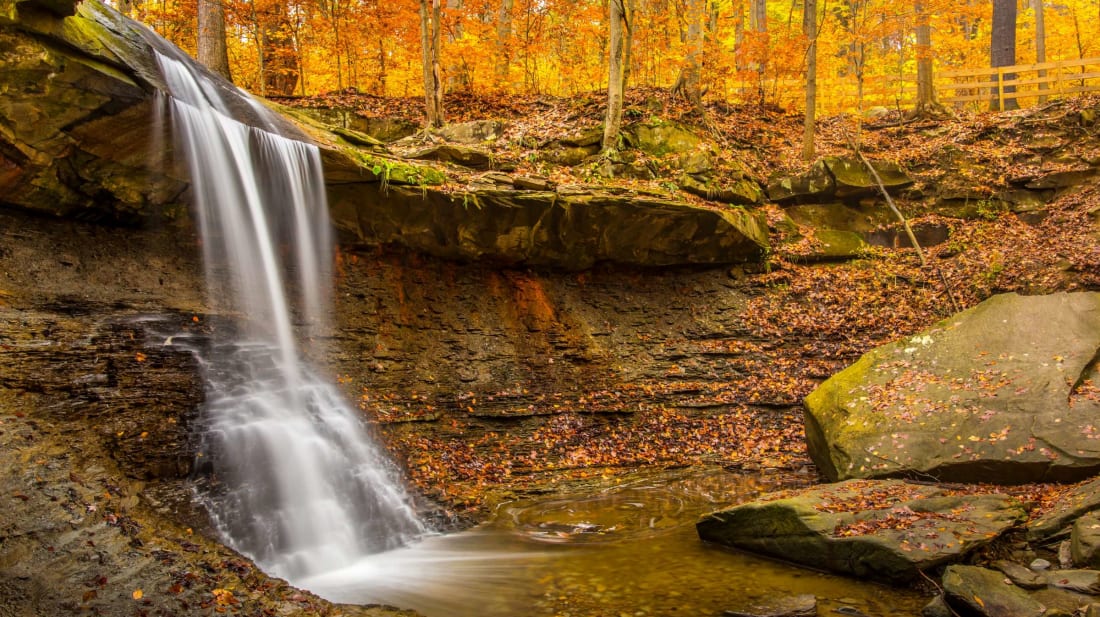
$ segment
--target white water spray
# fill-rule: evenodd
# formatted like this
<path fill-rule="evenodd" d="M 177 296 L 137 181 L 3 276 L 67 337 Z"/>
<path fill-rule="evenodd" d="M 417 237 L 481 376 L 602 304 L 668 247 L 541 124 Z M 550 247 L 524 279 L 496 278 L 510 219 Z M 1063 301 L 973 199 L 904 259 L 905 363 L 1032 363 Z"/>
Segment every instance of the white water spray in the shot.
<path fill-rule="evenodd" d="M 324 331 L 331 276 L 332 243 L 318 148 L 236 121 L 215 86 L 187 63 L 158 53 L 156 57 L 169 88 L 169 110 L 175 136 L 189 165 L 204 251 L 210 300 L 239 314 L 239 340 L 219 344 L 203 361 L 206 375 L 205 446 L 220 487 L 205 499 L 225 542 L 254 559 L 266 571 L 293 581 L 344 568 L 370 554 L 395 548 L 429 532 L 410 506 L 395 469 L 371 439 L 357 415 L 334 388 L 303 362 L 295 340 L 295 327 L 310 332 Z M 278 125 L 265 108 L 248 103 L 267 127 Z"/>

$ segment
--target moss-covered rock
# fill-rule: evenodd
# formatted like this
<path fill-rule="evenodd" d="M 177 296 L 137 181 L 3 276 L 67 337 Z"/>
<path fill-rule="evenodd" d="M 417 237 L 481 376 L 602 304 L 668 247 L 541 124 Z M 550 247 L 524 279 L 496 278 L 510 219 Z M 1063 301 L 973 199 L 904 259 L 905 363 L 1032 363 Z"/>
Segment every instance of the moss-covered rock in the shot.
<path fill-rule="evenodd" d="M 540 155 L 551 162 L 561 165 L 570 167 L 579 165 L 585 162 L 591 157 L 595 156 L 599 151 L 599 145 L 579 146 L 571 146 L 563 145 L 549 148 Z"/>
<path fill-rule="evenodd" d="M 825 203 L 832 200 L 853 201 L 879 193 L 878 183 L 861 159 L 853 157 L 825 157 L 814 164 L 808 172 L 797 176 L 785 176 L 773 179 L 768 186 L 768 195 L 771 200 L 780 203 Z M 910 186 L 915 183 L 902 168 L 894 163 L 882 161 L 870 161 L 887 191 L 893 193 Z"/>
<path fill-rule="evenodd" d="M 851 231 L 825 229 L 814 232 L 813 239 L 808 251 L 790 257 L 796 261 L 809 262 L 822 262 L 850 260 L 866 256 L 870 246 L 860 235 Z"/>
<path fill-rule="evenodd" d="M 1071 548 L 1073 561 L 1076 566 L 1093 568 L 1100 567 L 1100 517 L 1095 513 L 1089 513 L 1075 521 L 1072 528 L 1071 541 Z"/>
<path fill-rule="evenodd" d="M 1014 498 L 1004 495 L 960 496 L 932 486 L 910 484 L 893 480 L 878 481 L 858 480 L 812 488 L 781 499 L 768 497 L 703 517 L 696 525 L 701 539 L 839 573 L 888 582 L 906 582 L 917 578 L 922 571 L 957 561 L 1025 518 L 1023 507 Z"/>
<path fill-rule="evenodd" d="M 678 154 L 692 151 L 702 143 L 702 139 L 694 132 L 685 126 L 676 123 L 666 122 L 655 123 L 635 124 L 624 128 L 623 133 L 630 145 L 652 156 L 663 156 L 669 154 Z"/>
<path fill-rule="evenodd" d="M 745 178 L 728 181 L 721 181 L 710 179 L 700 179 L 696 176 L 685 174 L 679 180 L 679 186 L 684 191 L 706 199 L 723 203 L 738 205 L 752 205 L 762 203 L 764 196 L 763 191 L 755 181 Z"/>
<path fill-rule="evenodd" d="M 779 203 L 818 203 L 827 201 L 835 195 L 836 186 L 835 181 L 827 166 L 822 162 L 818 160 L 807 173 L 797 176 L 784 176 L 775 178 L 769 182 L 767 189 L 768 198 L 772 201 Z"/>
<path fill-rule="evenodd" d="M 840 230 L 861 233 L 867 233 L 891 224 L 896 220 L 885 204 L 874 205 L 839 203 L 794 205 L 783 208 L 787 215 L 797 223 L 815 229 Z"/>
<path fill-rule="evenodd" d="M 473 169 L 481 170 L 488 169 L 492 163 L 491 153 L 486 150 L 480 148 L 455 144 L 439 144 L 410 153 L 408 158 L 452 163 Z"/>
<path fill-rule="evenodd" d="M 434 132 L 448 141 L 470 145 L 481 144 L 499 139 L 507 127 L 506 123 L 499 120 L 479 120 L 468 122 L 449 124 Z"/>
<path fill-rule="evenodd" d="M 896 163 L 885 161 L 870 161 L 878 177 L 877 181 L 860 158 L 854 157 L 826 157 L 821 160 L 834 178 L 836 187 L 835 198 L 846 200 L 873 195 L 879 192 L 878 179 L 887 191 L 893 194 L 899 190 L 911 186 L 915 181 Z"/>
<path fill-rule="evenodd" d="M 590 148 L 594 147 L 598 150 L 602 140 L 603 134 L 603 126 L 581 129 L 577 130 L 568 135 L 557 140 L 558 144 L 567 147 Z"/>
<path fill-rule="evenodd" d="M 1004 577 L 1001 573 L 980 567 L 963 565 L 954 565 L 948 567 L 943 576 L 943 588 L 947 604 L 958 614 L 986 617 L 1041 617 L 1046 610 L 1045 606 L 1029 596 L 1027 592 L 1005 581 Z"/>
<path fill-rule="evenodd" d="M 1082 479 L 1100 470 L 1100 447 L 1095 422 L 1100 406 L 1086 385 L 1097 378 L 1096 358 L 1100 352 L 1100 293 L 1059 294 L 1034 297 L 1003 294 L 939 323 L 927 331 L 876 349 L 825 382 L 804 400 L 808 451 L 822 472 L 831 479 L 912 475 L 958 481 L 1013 483 Z"/>
<path fill-rule="evenodd" d="M 702 151 L 691 151 L 684 154 L 680 157 L 679 167 L 685 174 L 697 176 L 706 175 L 714 171 L 714 157 L 711 152 L 704 150 Z M 739 173 L 736 177 L 729 179 L 742 179 Z"/>

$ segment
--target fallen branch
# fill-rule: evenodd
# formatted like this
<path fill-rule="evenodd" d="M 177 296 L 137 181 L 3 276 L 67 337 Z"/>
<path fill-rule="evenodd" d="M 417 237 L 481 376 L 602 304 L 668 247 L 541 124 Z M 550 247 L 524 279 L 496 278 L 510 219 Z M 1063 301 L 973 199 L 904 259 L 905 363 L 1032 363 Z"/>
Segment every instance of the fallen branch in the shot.
<path fill-rule="evenodd" d="M 961 617 L 961 615 L 950 606 L 946 601 L 946 595 L 944 590 L 941 585 L 931 578 L 922 570 L 918 568 L 917 572 L 928 582 L 932 584 L 938 591 L 940 596 L 944 598 L 944 605 L 951 613 L 955 617 Z"/>
<path fill-rule="evenodd" d="M 869 171 L 886 201 L 890 209 L 902 224 L 905 232 L 912 245 L 916 249 L 922 268 L 929 265 L 924 253 L 916 238 L 914 233 L 907 219 L 898 208 L 890 195 L 877 171 L 851 138 L 845 130 L 845 136 L 849 145 Z M 934 266 L 934 269 L 940 278 L 951 304 L 953 311 L 957 313 L 960 309 L 949 284 L 945 276 L 939 267 Z"/>

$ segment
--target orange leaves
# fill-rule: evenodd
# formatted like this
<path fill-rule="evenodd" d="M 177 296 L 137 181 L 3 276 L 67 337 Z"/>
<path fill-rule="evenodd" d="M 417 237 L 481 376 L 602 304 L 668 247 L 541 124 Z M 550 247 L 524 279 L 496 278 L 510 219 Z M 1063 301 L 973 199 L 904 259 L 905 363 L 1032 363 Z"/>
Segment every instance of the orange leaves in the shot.
<path fill-rule="evenodd" d="M 541 426 L 529 432 L 512 428 L 507 433 L 479 432 L 476 419 L 453 420 L 450 435 L 430 437 L 406 433 L 397 438 L 399 449 L 407 454 L 409 472 L 414 482 L 426 490 L 453 503 L 476 504 L 483 496 L 483 488 L 507 480 L 511 487 L 554 473 L 554 477 L 586 477 L 595 469 L 656 464 L 685 464 L 702 461 L 726 461 L 734 464 L 766 459 L 769 466 L 801 466 L 806 464 L 800 418 L 737 407 L 709 420 L 666 408 L 654 408 L 630 416 L 563 413 L 539 419 Z M 672 392 L 676 389 L 654 389 L 650 392 Z"/>

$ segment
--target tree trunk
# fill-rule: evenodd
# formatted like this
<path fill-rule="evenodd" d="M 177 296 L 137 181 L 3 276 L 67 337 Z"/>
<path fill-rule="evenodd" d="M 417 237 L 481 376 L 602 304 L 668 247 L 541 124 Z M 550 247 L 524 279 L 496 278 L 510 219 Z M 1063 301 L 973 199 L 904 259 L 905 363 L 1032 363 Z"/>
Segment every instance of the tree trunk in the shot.
<path fill-rule="evenodd" d="M 735 66 L 738 73 L 744 69 L 744 63 L 741 51 L 743 47 L 745 36 L 745 8 L 742 0 L 736 0 L 734 3 L 734 34 Z"/>
<path fill-rule="evenodd" d="M 447 73 L 447 92 L 463 92 L 470 91 L 472 87 L 470 70 L 464 57 L 456 57 L 449 63 Z M 448 42 L 453 43 L 463 38 L 465 30 L 462 22 L 464 5 L 464 0 L 446 0 L 446 8 L 449 15 L 455 15 L 454 26 L 448 33 Z M 438 27 L 442 31 L 441 23 Z"/>
<path fill-rule="evenodd" d="M 814 157 L 814 139 L 816 115 L 816 83 L 817 61 L 817 15 L 816 0 L 805 0 L 804 7 L 803 26 L 808 42 L 806 65 L 805 105 L 803 144 L 803 159 L 810 162 Z"/>
<path fill-rule="evenodd" d="M 499 15 L 496 32 L 497 43 L 496 41 L 497 55 L 494 78 L 498 90 L 506 90 L 507 85 L 511 59 L 512 13 L 514 5 L 514 0 L 502 0 Z"/>
<path fill-rule="evenodd" d="M 846 11 L 845 16 L 840 20 L 850 42 L 845 47 L 843 53 L 847 60 L 850 70 L 850 74 L 856 78 L 857 102 L 860 120 L 856 120 L 861 123 L 864 98 L 864 81 L 866 69 L 867 53 L 866 28 L 869 8 L 866 0 L 845 0 Z M 857 146 L 859 137 L 857 134 Z"/>
<path fill-rule="evenodd" d="M 1033 9 L 1035 16 L 1035 34 L 1036 56 L 1036 63 L 1046 63 L 1045 20 L 1043 0 L 1031 0 Z M 1044 69 L 1040 69 L 1037 76 L 1041 79 L 1046 78 L 1048 72 Z M 1045 91 L 1049 89 L 1049 84 L 1042 82 L 1038 86 L 1041 91 Z M 1038 98 L 1041 104 L 1047 102 L 1047 97 L 1045 93 Z"/>
<path fill-rule="evenodd" d="M 421 35 L 423 80 L 424 84 L 426 124 L 428 128 L 437 128 L 443 126 L 442 84 L 439 55 L 441 36 L 440 20 L 441 16 L 441 0 L 420 0 Z"/>
<path fill-rule="evenodd" d="M 606 154 L 618 150 L 618 146 L 624 93 L 624 31 L 625 11 L 624 0 L 609 0 L 609 65 L 608 102 L 602 142 L 602 152 Z"/>
<path fill-rule="evenodd" d="M 231 76 L 228 59 L 225 26 L 225 8 L 220 0 L 198 0 L 198 10 L 197 57 L 198 61 L 214 72 L 231 81 Z"/>
<path fill-rule="evenodd" d="M 750 29 L 757 32 L 767 32 L 767 23 L 766 0 L 752 0 L 750 11 Z"/>
<path fill-rule="evenodd" d="M 934 114 L 942 114 L 947 112 L 937 100 L 934 84 L 933 63 L 930 17 L 923 1 L 915 1 L 916 27 L 917 86 L 917 99 L 914 109 L 909 113 L 910 117 L 916 117 Z"/>
<path fill-rule="evenodd" d="M 344 47 L 343 42 L 342 30 L 340 24 L 341 16 L 344 10 L 340 0 L 322 0 L 318 3 L 325 20 L 329 23 L 333 36 L 333 42 L 330 47 L 333 57 L 331 65 L 335 67 L 337 80 L 337 90 L 343 90 L 344 84 L 343 65 L 341 59 L 341 51 Z"/>
<path fill-rule="evenodd" d="M 993 0 L 993 9 L 991 45 L 991 67 L 995 68 L 1014 65 L 1016 61 L 1016 44 L 1017 0 Z M 1018 101 L 1014 98 L 1003 98 L 1003 105 L 1001 94 L 1012 96 L 1015 92 L 1015 85 L 1008 86 L 1000 85 L 994 87 L 991 97 L 990 109 L 994 111 L 1019 109 Z M 1005 73 L 999 77 L 1004 81 L 1010 81 L 1015 79 L 1015 75 L 1011 73 Z M 993 81 L 998 81 L 996 74 Z"/>
<path fill-rule="evenodd" d="M 624 31 L 623 60 L 623 83 L 622 88 L 624 92 L 629 87 L 632 68 L 633 55 L 634 25 L 634 21 L 636 0 L 624 0 L 622 3 Z"/>
<path fill-rule="evenodd" d="M 387 52 L 385 44 L 385 38 L 381 36 L 378 37 L 377 69 L 375 81 L 374 92 L 377 96 L 386 96 L 387 72 Z"/>
<path fill-rule="evenodd" d="M 758 45 L 766 45 L 768 27 L 767 21 L 766 0 L 751 0 L 750 11 L 750 28 L 754 33 L 754 39 Z M 766 67 L 766 55 L 762 50 L 758 49 L 753 51 L 756 57 L 749 66 L 757 72 L 757 87 L 760 106 L 764 104 L 765 98 L 764 78 Z"/>
<path fill-rule="evenodd" d="M 705 0 L 687 0 L 686 13 L 688 25 L 685 43 L 686 55 L 678 77 L 672 88 L 673 94 L 683 95 L 693 106 L 700 116 L 706 116 L 702 101 L 701 64 L 703 53 L 703 23 L 705 16 Z"/>
<path fill-rule="evenodd" d="M 300 62 L 299 53 L 295 44 L 294 29 L 283 4 L 276 3 L 262 17 L 263 24 L 261 28 L 262 35 L 263 81 L 263 91 L 268 94 L 289 95 L 293 93 L 298 83 Z"/>

